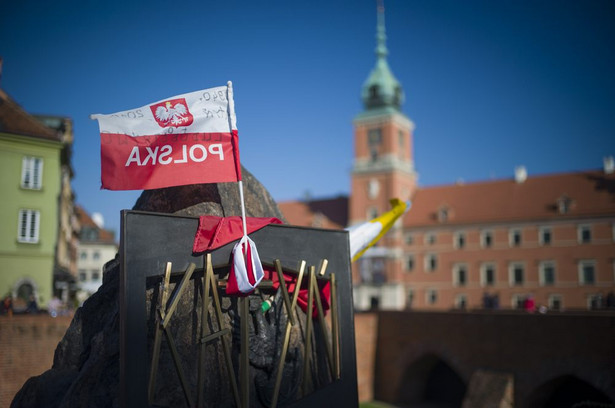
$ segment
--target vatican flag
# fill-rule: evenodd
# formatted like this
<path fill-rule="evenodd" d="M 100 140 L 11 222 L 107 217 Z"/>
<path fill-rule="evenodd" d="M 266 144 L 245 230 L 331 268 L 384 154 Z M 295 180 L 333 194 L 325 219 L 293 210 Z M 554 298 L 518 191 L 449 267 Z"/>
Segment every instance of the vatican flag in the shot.
<path fill-rule="evenodd" d="M 397 219 L 410 209 L 411 205 L 411 201 L 402 201 L 396 198 L 390 200 L 391 210 L 370 221 L 352 227 L 346 228 L 349 232 L 350 252 L 351 260 L 354 261 L 363 255 L 365 251 L 372 246 L 385 235 L 393 225 Z"/>

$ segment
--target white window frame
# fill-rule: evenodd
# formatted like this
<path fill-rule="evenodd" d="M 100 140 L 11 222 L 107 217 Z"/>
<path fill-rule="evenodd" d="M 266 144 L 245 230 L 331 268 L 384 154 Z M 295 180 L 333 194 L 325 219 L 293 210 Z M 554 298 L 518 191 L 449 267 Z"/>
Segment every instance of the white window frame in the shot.
<path fill-rule="evenodd" d="M 586 305 L 588 310 L 597 310 L 593 308 L 592 307 L 592 302 L 594 299 L 598 299 L 602 296 L 601 295 L 600 293 L 590 293 L 592 294 L 588 294 L 586 298 Z"/>
<path fill-rule="evenodd" d="M 409 288 L 407 289 L 406 298 L 406 308 L 411 308 L 415 300 L 415 291 L 413 288 Z"/>
<path fill-rule="evenodd" d="M 551 310 L 556 310 L 560 311 L 564 309 L 563 298 L 563 296 L 559 294 L 550 294 L 548 297 L 548 308 Z M 555 300 L 559 300 L 560 307 L 556 309 L 553 306 Z"/>
<path fill-rule="evenodd" d="M 424 243 L 428 245 L 432 245 L 436 243 L 437 237 L 436 239 L 436 234 L 432 232 L 429 232 L 424 235 Z"/>
<path fill-rule="evenodd" d="M 553 232 L 551 227 L 547 226 L 544 226 L 539 228 L 539 241 L 540 245 L 544 246 L 548 245 L 552 245 L 553 239 Z M 547 244 L 544 240 L 544 235 L 548 230 L 549 236 L 549 241 Z"/>
<path fill-rule="evenodd" d="M 556 266 L 555 262 L 551 260 L 546 260 L 548 261 L 541 261 L 539 264 L 539 285 L 542 286 L 550 286 L 555 285 L 556 279 Z M 545 271 L 547 267 L 551 267 L 553 270 L 553 282 L 549 283 L 546 282 L 546 274 L 545 276 L 546 271 Z"/>
<path fill-rule="evenodd" d="M 463 263 L 455 263 L 452 270 L 453 285 L 457 287 L 464 287 L 468 285 L 469 275 L 467 264 Z M 461 283 L 460 278 L 460 272 L 463 270 L 465 273 L 465 282 Z"/>
<path fill-rule="evenodd" d="M 492 262 L 485 262 L 481 264 L 480 269 L 480 282 L 482 287 L 491 286 L 495 286 L 497 281 L 497 273 L 496 264 Z M 487 268 L 491 267 L 493 271 L 493 283 L 488 285 L 486 277 Z"/>
<path fill-rule="evenodd" d="M 509 265 L 509 285 L 513 287 L 517 287 L 522 286 L 524 285 L 526 280 L 525 277 L 526 271 L 525 264 L 522 262 L 510 262 Z M 520 266 L 522 270 L 522 282 L 519 284 L 515 282 L 515 276 L 514 271 L 515 273 L 516 266 Z"/>
<path fill-rule="evenodd" d="M 466 233 L 463 231 L 458 231 L 454 233 L 454 240 L 453 244 L 456 249 L 461 249 L 465 248 L 467 244 L 467 240 Z"/>
<path fill-rule="evenodd" d="M 426 253 L 424 259 L 424 270 L 427 272 L 433 272 L 437 270 L 438 264 L 437 254 L 433 253 Z M 433 257 L 435 260 L 435 267 L 431 268 L 431 263 L 430 261 Z"/>
<path fill-rule="evenodd" d="M 405 256 L 404 270 L 409 273 L 414 271 L 416 268 L 416 260 L 414 254 L 409 254 Z M 409 267 L 410 261 L 411 259 L 412 261 L 412 268 Z"/>
<path fill-rule="evenodd" d="M 437 290 L 432 288 L 427 288 L 425 294 L 425 303 L 428 305 L 435 305 L 438 301 L 438 294 Z M 432 300 L 433 297 L 433 302 Z"/>
<path fill-rule="evenodd" d="M 492 231 L 490 230 L 484 230 L 480 232 L 482 233 L 480 238 L 481 242 L 481 247 L 484 248 L 489 248 L 493 247 L 494 243 L 494 235 Z M 488 246 L 486 240 L 487 235 L 488 237 L 489 235 L 491 242 Z"/>
<path fill-rule="evenodd" d="M 43 165 L 44 163 L 43 158 L 37 157 L 28 156 L 24 156 L 22 160 L 21 187 L 25 189 L 36 190 L 42 189 L 43 179 Z"/>
<path fill-rule="evenodd" d="M 526 301 L 524 300 L 528 298 L 526 294 L 513 294 L 511 297 L 511 305 L 512 309 L 517 310 L 523 310 L 523 302 L 520 306 L 519 304 L 519 300 L 521 300 Z"/>
<path fill-rule="evenodd" d="M 26 243 L 35 244 L 39 242 L 40 224 L 40 211 L 31 209 L 19 209 L 18 221 L 17 240 L 21 243 Z M 25 228 L 24 235 L 22 232 Z"/>
<path fill-rule="evenodd" d="M 465 294 L 456 294 L 454 302 L 455 308 L 460 309 L 466 309 L 468 308 L 468 304 L 467 295 Z M 461 306 L 462 302 L 465 303 L 463 307 Z"/>
<path fill-rule="evenodd" d="M 581 244 L 588 244 L 592 242 L 593 237 L 591 225 L 587 224 L 582 224 L 577 226 L 577 233 L 578 243 Z M 583 241 L 583 232 L 588 230 L 589 234 L 589 239 L 587 242 Z"/>
<path fill-rule="evenodd" d="M 511 228 L 509 231 L 509 246 L 512 247 L 519 247 L 521 246 L 523 242 L 522 235 L 522 230 L 519 228 Z M 519 244 L 516 244 L 514 238 L 517 233 L 519 234 Z"/>
<path fill-rule="evenodd" d="M 595 285 L 596 283 L 597 274 L 596 261 L 592 259 L 586 259 L 578 261 L 578 276 L 580 285 Z M 586 282 L 584 272 L 584 266 L 593 266 L 593 282 Z"/>
<path fill-rule="evenodd" d="M 413 245 L 414 243 L 414 234 L 410 233 L 406 233 L 408 234 L 405 234 L 404 241 L 406 245 Z M 401 217 L 400 218 L 401 220 Z"/>

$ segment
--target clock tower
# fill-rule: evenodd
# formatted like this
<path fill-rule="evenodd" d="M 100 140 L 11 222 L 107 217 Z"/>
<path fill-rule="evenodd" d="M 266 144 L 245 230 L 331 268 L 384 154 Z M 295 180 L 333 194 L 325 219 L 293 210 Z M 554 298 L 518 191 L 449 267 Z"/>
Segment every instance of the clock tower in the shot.
<path fill-rule="evenodd" d="M 387 60 L 384 8 L 379 0 L 377 11 L 377 29 L 376 64 L 362 87 L 361 94 L 364 110 L 354 118 L 354 153 L 349 210 L 349 224 L 354 225 L 369 220 L 390 209 L 389 202 L 390 198 L 398 198 L 405 201 L 411 198 L 416 188 L 417 176 L 414 169 L 412 146 L 414 123 L 400 110 L 404 100 L 404 93 L 401 85 L 390 70 Z M 401 271 L 401 226 L 392 228 L 378 244 L 366 252 L 358 262 L 358 270 L 354 272 L 355 288 L 363 287 L 364 297 L 355 290 L 355 300 L 365 304 L 356 306 L 360 309 L 365 309 L 366 303 L 371 307 L 398 308 L 383 304 L 385 295 L 379 291 L 375 292 L 368 287 L 373 285 L 375 290 L 397 281 L 396 277 Z"/>

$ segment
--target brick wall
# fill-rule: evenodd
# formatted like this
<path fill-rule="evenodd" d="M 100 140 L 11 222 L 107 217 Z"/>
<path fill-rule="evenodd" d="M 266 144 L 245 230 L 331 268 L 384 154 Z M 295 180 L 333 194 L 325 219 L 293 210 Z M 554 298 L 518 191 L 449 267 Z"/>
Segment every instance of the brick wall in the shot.
<path fill-rule="evenodd" d="M 378 326 L 378 315 L 375 313 L 357 313 L 355 316 L 355 333 L 357 372 L 359 400 L 361 402 L 373 400 L 373 389 L 374 379 L 373 377 L 375 364 L 376 344 L 376 338 Z"/>
<path fill-rule="evenodd" d="M 505 312 L 491 313 L 471 312 L 379 312 L 378 317 L 377 351 L 374 373 L 374 395 L 377 400 L 393 403 L 402 402 L 402 394 L 413 384 L 426 380 L 418 363 L 426 356 L 437 356 L 455 371 L 465 384 L 469 384 L 472 375 L 478 370 L 490 370 L 495 372 L 511 374 L 514 378 L 514 399 L 516 407 L 525 407 L 533 393 L 553 379 L 573 376 L 591 385 L 615 402 L 615 312 L 558 313 L 536 314 Z"/>
<path fill-rule="evenodd" d="M 27 379 L 41 374 L 52 367 L 54 353 L 58 343 L 62 338 L 70 324 L 72 317 L 61 317 L 53 318 L 47 315 L 17 315 L 10 318 L 6 316 L 0 316 L 0 407 L 9 407 L 11 402 L 15 395 L 21 388 Z"/>

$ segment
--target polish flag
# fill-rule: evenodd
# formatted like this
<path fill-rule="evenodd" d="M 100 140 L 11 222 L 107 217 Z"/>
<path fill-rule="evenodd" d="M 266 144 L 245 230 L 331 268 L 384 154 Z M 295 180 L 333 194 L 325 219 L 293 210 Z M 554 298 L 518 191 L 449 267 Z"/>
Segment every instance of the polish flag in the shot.
<path fill-rule="evenodd" d="M 90 117 L 99 121 L 101 144 L 101 174 L 102 188 L 112 190 L 140 190 L 192 184 L 226 182 L 236 182 L 241 180 L 241 172 L 238 147 L 238 137 L 232 90 L 230 86 L 222 86 L 171 97 L 142 107 L 106 115 L 97 114 Z"/>

